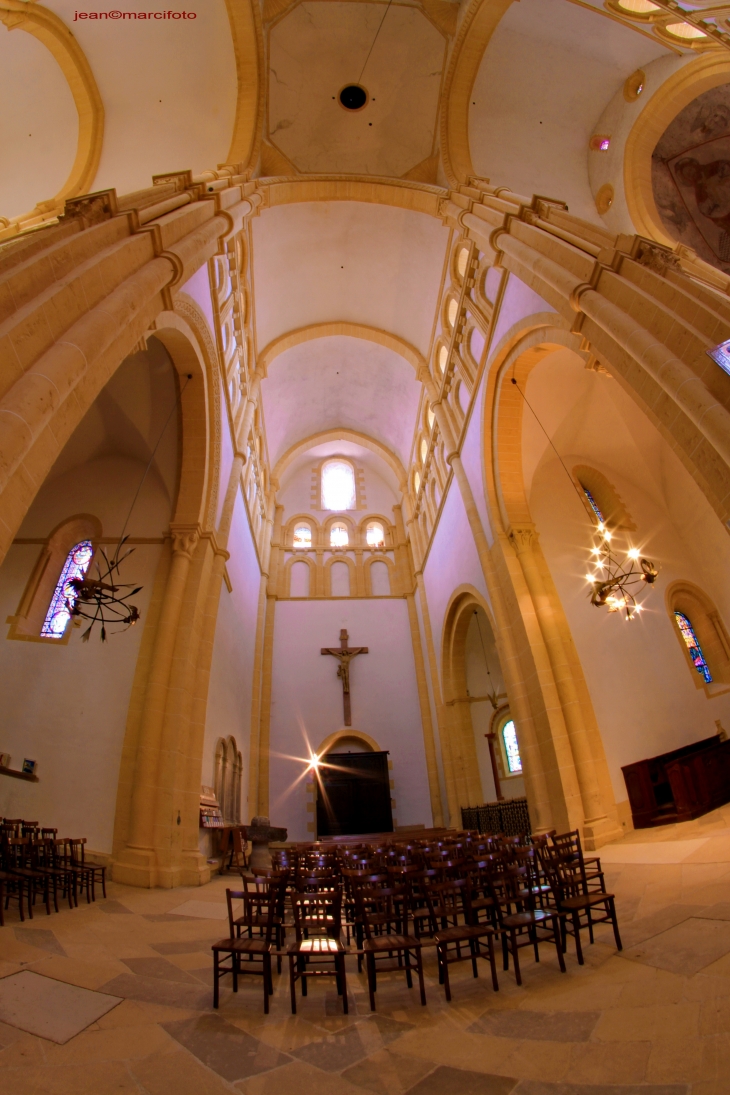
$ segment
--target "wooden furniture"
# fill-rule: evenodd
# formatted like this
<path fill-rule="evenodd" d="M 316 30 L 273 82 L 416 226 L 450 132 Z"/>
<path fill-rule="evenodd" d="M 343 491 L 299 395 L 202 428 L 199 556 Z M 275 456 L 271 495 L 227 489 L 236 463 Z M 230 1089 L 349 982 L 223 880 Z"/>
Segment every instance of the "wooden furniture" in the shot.
<path fill-rule="evenodd" d="M 269 1014 L 269 996 L 273 995 L 272 958 L 272 939 L 278 894 L 278 886 L 271 885 L 266 893 L 256 893 L 226 890 L 229 925 L 229 938 L 218 941 L 211 946 L 214 958 L 214 978 L 213 1007 L 217 1009 L 219 1005 L 219 981 L 221 976 L 228 973 L 232 975 L 233 991 L 238 992 L 238 976 L 245 973 L 261 975 L 263 980 L 264 998 L 264 1013 Z M 243 917 L 234 919 L 232 902 L 235 898 L 244 901 Z M 242 928 L 248 929 L 248 937 L 234 934 Z M 262 935 L 256 938 L 252 935 L 254 927 L 261 929 Z M 224 965 L 226 954 L 230 959 L 230 964 Z"/>
<path fill-rule="evenodd" d="M 329 753 L 322 759 L 318 771 L 319 787 L 317 801 L 317 832 L 319 837 L 331 838 L 347 834 L 356 835 L 375 832 L 392 833 L 393 828 L 387 751 L 364 753 Z"/>
<path fill-rule="evenodd" d="M 622 767 L 635 828 L 642 828 L 694 819 L 730 801 L 730 741 L 721 741 L 716 735 L 676 750 Z"/>
<path fill-rule="evenodd" d="M 406 889 L 356 889 L 356 899 L 365 934 L 363 949 L 365 955 L 371 1011 L 375 1011 L 376 967 L 386 971 L 405 970 L 408 988 L 412 988 L 412 968 L 416 970 L 419 980 L 421 1005 L 426 1006 L 425 989 L 423 975 L 422 942 L 419 938 L 409 933 L 410 905 L 410 896 Z"/>
<path fill-rule="evenodd" d="M 344 1014 L 348 1014 L 348 1006 L 345 961 L 346 950 L 342 942 L 342 892 L 330 890 L 315 892 L 309 890 L 292 894 L 291 898 L 296 936 L 296 941 L 288 947 L 291 1006 L 292 1014 L 296 1014 L 296 981 L 301 980 L 302 997 L 307 995 L 307 979 L 312 977 L 335 976 L 338 994 L 342 996 Z"/>
<path fill-rule="evenodd" d="M 470 884 L 466 879 L 455 882 L 439 883 L 426 887 L 425 892 L 437 955 L 439 974 L 439 983 L 443 984 L 447 1001 L 451 1000 L 448 966 L 457 962 L 471 961 L 474 978 L 478 978 L 478 958 L 488 958 L 491 971 L 493 990 L 499 991 L 493 945 L 494 928 L 489 924 L 479 922 L 470 905 Z M 486 942 L 486 951 L 481 950 Z"/>
<path fill-rule="evenodd" d="M 593 943 L 593 926 L 597 923 L 609 922 L 612 926 L 617 950 L 623 950 L 616 915 L 614 894 L 603 891 L 588 892 L 584 873 L 574 859 L 564 856 L 557 847 L 542 849 L 541 854 L 544 870 L 552 890 L 551 906 L 560 918 L 560 925 L 562 933 L 562 951 L 566 946 L 566 936 L 569 931 L 574 936 L 578 961 L 580 965 L 584 964 L 580 935 L 581 928 L 588 928 Z M 581 919 L 583 915 L 587 919 L 584 924 Z M 566 922 L 570 918 L 570 927 Z"/>

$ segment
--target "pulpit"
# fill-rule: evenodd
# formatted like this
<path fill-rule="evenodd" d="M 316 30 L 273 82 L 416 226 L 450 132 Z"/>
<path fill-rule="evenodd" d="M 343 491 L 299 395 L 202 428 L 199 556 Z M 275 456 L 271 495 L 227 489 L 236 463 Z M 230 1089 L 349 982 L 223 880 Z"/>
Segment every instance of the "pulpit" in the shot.
<path fill-rule="evenodd" d="M 676 750 L 622 767 L 635 828 L 644 828 L 694 819 L 730 801 L 730 741 L 723 741 L 716 735 Z"/>

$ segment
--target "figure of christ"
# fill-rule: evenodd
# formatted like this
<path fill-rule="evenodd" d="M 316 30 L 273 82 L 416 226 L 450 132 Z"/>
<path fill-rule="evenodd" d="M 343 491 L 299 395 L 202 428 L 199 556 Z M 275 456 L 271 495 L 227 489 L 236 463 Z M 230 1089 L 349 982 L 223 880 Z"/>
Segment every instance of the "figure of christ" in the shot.
<path fill-rule="evenodd" d="M 350 686 L 349 669 L 351 661 L 359 654 L 367 654 L 369 651 L 367 647 L 348 647 L 348 641 L 349 637 L 346 629 L 342 629 L 340 633 L 340 648 L 321 648 L 321 655 L 331 655 L 339 660 L 337 676 L 342 680 L 343 694 L 344 726 L 352 726 L 351 715 Z"/>

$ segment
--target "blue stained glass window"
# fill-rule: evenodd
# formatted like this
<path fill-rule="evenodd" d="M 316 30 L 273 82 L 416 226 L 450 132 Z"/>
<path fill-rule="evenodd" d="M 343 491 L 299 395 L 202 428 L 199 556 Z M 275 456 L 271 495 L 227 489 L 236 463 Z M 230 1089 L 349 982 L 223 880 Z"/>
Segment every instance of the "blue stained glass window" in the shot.
<path fill-rule="evenodd" d="M 510 719 L 503 727 L 501 732 L 506 754 L 508 769 L 510 774 L 517 774 L 522 772 L 522 766 L 519 748 L 514 721 Z"/>
<path fill-rule="evenodd" d="M 708 684 L 712 682 L 712 677 L 693 627 L 688 617 L 679 611 L 675 611 L 674 615 L 681 634 L 688 649 L 693 665 Z"/>
<path fill-rule="evenodd" d="M 593 511 L 601 523 L 605 523 L 604 517 L 595 499 L 589 489 L 582 484 L 580 484 L 588 501 Z"/>
<path fill-rule="evenodd" d="M 41 631 L 41 636 L 53 638 L 63 637 L 78 595 L 71 584 L 72 579 L 84 578 L 93 554 L 92 542 L 87 540 L 80 542 L 72 548 L 67 557 L 52 598 Z"/>

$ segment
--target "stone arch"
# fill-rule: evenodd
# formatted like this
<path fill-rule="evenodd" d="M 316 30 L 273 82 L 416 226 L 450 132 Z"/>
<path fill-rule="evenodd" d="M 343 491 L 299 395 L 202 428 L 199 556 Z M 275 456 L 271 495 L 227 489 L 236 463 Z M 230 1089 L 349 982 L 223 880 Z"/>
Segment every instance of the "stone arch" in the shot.
<path fill-rule="evenodd" d="M 690 581 L 679 580 L 672 583 L 666 590 L 665 601 L 671 624 L 697 688 L 703 688 L 709 697 L 727 691 L 730 686 L 730 636 L 715 604 L 705 591 Z M 711 683 L 706 683 L 691 661 L 688 649 L 679 631 L 674 615 L 676 611 L 683 613 L 691 622 L 713 679 Z"/>
<path fill-rule="evenodd" d="M 362 731 L 348 727 L 349 728 L 339 730 L 325 737 L 314 752 L 319 758 L 329 752 L 333 751 L 339 741 L 353 738 L 362 740 L 363 744 L 367 746 L 367 751 L 380 752 L 381 748 L 377 741 L 369 735 Z"/>
<path fill-rule="evenodd" d="M 309 577 L 309 591 L 308 596 L 312 597 L 316 590 L 316 578 L 317 568 L 314 561 L 301 551 L 287 559 L 284 570 L 284 580 L 285 596 L 292 597 L 291 586 L 292 576 L 291 572 L 294 565 L 305 564 L 309 567 L 310 572 Z"/>
<path fill-rule="evenodd" d="M 406 472 L 400 460 L 387 446 L 366 434 L 347 428 L 338 428 L 317 433 L 297 442 L 281 456 L 274 468 L 271 476 L 272 484 L 277 490 L 279 481 L 289 465 L 301 454 L 318 445 L 331 441 L 351 441 L 368 449 L 382 458 L 394 473 L 401 489 L 405 490 L 407 478 Z"/>
<path fill-rule="evenodd" d="M 333 321 L 313 324 L 287 332 L 270 342 L 261 352 L 258 357 L 259 366 L 267 372 L 272 363 L 279 355 L 296 346 L 306 342 L 328 337 L 347 336 L 372 342 L 387 348 L 405 359 L 417 371 L 426 364 L 425 359 L 416 348 L 399 336 L 380 328 L 348 321 Z"/>
<path fill-rule="evenodd" d="M 331 578 L 332 567 L 336 564 L 346 564 L 349 570 L 349 577 L 350 581 L 349 588 L 349 596 L 353 597 L 357 595 L 356 568 L 354 561 L 345 554 L 337 553 L 324 562 L 325 596 L 333 597 L 332 588 L 332 576 Z"/>
<path fill-rule="evenodd" d="M 365 560 L 363 565 L 364 573 L 365 591 L 367 596 L 373 596 L 371 571 L 372 567 L 375 563 L 385 564 L 388 570 L 388 574 L 390 594 L 392 596 L 396 589 L 397 571 L 394 563 L 389 557 L 383 554 L 377 554 Z"/>
<path fill-rule="evenodd" d="M 442 693 L 449 734 L 448 746 L 444 756 L 447 791 L 452 825 L 461 825 L 460 810 L 461 806 L 478 805 L 483 801 L 483 796 L 467 691 L 465 653 L 466 636 L 475 608 L 483 611 L 491 629 L 495 634 L 495 622 L 490 606 L 482 594 L 472 585 L 463 585 L 453 592 L 447 607 L 442 627 L 441 660 Z"/>

